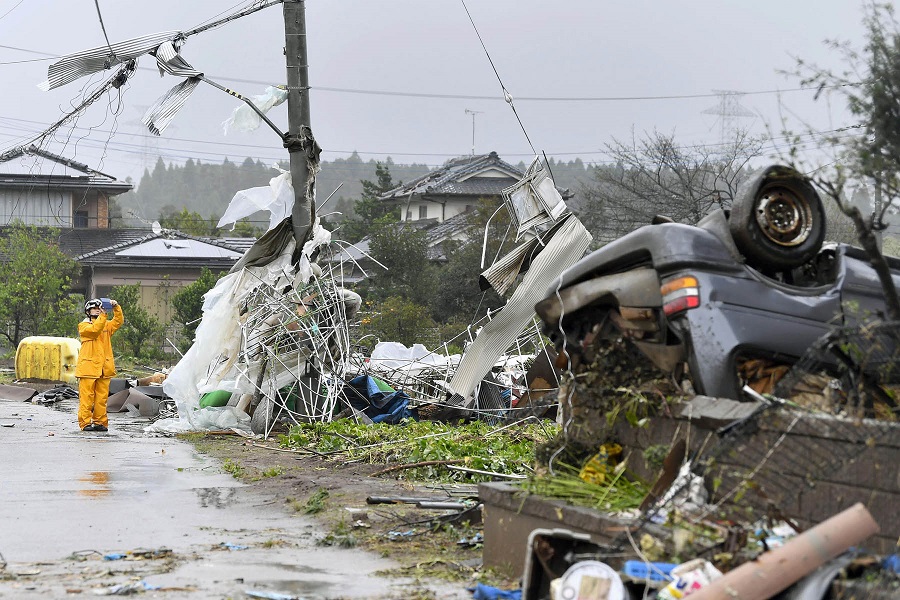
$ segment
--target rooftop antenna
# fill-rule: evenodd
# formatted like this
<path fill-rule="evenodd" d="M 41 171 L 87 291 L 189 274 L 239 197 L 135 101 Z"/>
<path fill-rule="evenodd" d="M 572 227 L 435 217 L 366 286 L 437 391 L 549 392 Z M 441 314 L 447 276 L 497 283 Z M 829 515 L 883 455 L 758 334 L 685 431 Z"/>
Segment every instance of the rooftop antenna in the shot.
<path fill-rule="evenodd" d="M 471 153 L 474 157 L 475 153 L 475 118 L 476 114 L 481 114 L 485 111 L 476 111 L 466 108 L 465 111 L 466 114 L 472 114 L 472 149 Z"/>

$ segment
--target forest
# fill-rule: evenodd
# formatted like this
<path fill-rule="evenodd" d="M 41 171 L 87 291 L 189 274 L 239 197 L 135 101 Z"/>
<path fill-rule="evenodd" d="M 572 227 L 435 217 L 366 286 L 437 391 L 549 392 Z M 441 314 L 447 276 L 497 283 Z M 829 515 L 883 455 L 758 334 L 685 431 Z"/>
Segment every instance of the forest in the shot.
<path fill-rule="evenodd" d="M 183 165 L 167 164 L 160 158 L 152 170 L 147 169 L 133 191 L 117 197 L 113 225 L 117 227 L 147 227 L 153 222 L 180 215 L 177 228 L 184 229 L 186 219 L 203 219 L 202 227 L 186 233 L 200 233 L 218 220 L 237 191 L 266 185 L 278 172 L 275 167 L 249 158 L 239 163 L 226 159 L 220 164 L 203 163 L 189 159 Z M 334 222 L 354 217 L 354 206 L 363 194 L 362 181 L 377 181 L 376 166 L 380 163 L 372 159 L 365 161 L 355 153 L 347 158 L 323 161 L 317 179 L 317 197 L 320 204 L 340 186 L 338 190 L 322 209 L 320 214 L 328 216 L 328 220 Z M 575 191 L 590 180 L 592 168 L 578 158 L 564 163 L 550 158 L 550 165 L 558 185 Z M 387 167 L 394 183 L 408 182 L 429 172 L 432 168 L 424 164 L 397 164 L 389 156 L 382 164 Z M 268 217 L 260 215 L 252 218 L 254 228 L 266 227 Z M 523 161 L 507 161 L 523 170 L 528 166 Z M 228 232 L 217 232 L 221 235 L 236 235 Z M 287 162 L 278 166 L 288 170 Z M 253 231 L 245 227 L 241 232 Z M 209 230 L 208 235 L 217 233 Z"/>

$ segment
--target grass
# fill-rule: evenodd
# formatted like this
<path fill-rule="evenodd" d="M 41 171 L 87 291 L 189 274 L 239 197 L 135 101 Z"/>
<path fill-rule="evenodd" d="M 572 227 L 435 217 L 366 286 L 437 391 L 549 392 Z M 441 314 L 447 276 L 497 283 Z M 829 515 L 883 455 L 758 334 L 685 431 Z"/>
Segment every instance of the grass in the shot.
<path fill-rule="evenodd" d="M 616 468 L 612 469 L 603 483 L 591 483 L 583 480 L 579 475 L 579 469 L 571 466 L 559 465 L 557 472 L 552 475 L 548 473 L 533 476 L 522 483 L 522 488 L 532 493 L 548 497 L 562 499 L 571 504 L 592 508 L 606 512 L 615 513 L 637 508 L 649 491 L 649 487 L 640 482 L 631 481 L 626 476 L 625 463 L 620 463 Z"/>
<path fill-rule="evenodd" d="M 238 463 L 229 458 L 226 458 L 223 464 L 223 468 L 226 472 L 231 474 L 234 478 L 239 479 L 244 475 L 244 467 Z"/>
<path fill-rule="evenodd" d="M 469 468 L 499 473 L 525 475 L 530 473 L 534 458 L 535 445 L 551 439 L 558 431 L 558 427 L 548 423 L 521 425 L 502 430 L 479 421 L 462 425 L 424 421 L 420 422 L 410 421 L 399 426 L 381 424 L 365 425 L 345 418 L 327 423 L 311 423 L 294 426 L 287 435 L 279 437 L 282 447 L 294 449 L 310 449 L 320 454 L 335 455 L 341 454 L 343 458 L 376 464 L 414 464 L 432 461 L 443 463 L 454 461 Z M 439 463 L 396 472 L 399 477 L 412 480 L 452 482 L 474 482 L 492 480 L 491 476 L 477 475 L 446 469 Z"/>
<path fill-rule="evenodd" d="M 309 497 L 303 508 L 303 512 L 306 514 L 311 515 L 317 514 L 326 509 L 326 501 L 329 496 L 329 491 L 323 488 L 319 488 L 316 492 Z"/>
<path fill-rule="evenodd" d="M 317 545 L 324 546 L 331 546 L 343 548 L 352 548 L 357 546 L 358 540 L 344 519 L 341 519 L 327 535 L 316 543 Z"/>

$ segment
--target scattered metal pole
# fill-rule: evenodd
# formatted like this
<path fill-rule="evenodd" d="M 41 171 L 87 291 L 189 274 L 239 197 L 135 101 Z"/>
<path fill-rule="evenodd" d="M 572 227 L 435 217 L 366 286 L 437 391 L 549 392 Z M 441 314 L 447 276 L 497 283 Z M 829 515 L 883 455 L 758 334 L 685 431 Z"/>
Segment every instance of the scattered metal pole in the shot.
<path fill-rule="evenodd" d="M 304 0 L 284 0 L 283 11 L 285 26 L 285 48 L 288 98 L 287 99 L 289 128 L 284 143 L 290 154 L 290 169 L 295 198 L 292 214 L 292 224 L 295 239 L 299 250 L 307 239 L 314 219 L 315 209 L 312 194 L 315 182 L 311 178 L 309 163 L 311 157 L 318 158 L 318 154 L 310 126 L 309 84 Z"/>

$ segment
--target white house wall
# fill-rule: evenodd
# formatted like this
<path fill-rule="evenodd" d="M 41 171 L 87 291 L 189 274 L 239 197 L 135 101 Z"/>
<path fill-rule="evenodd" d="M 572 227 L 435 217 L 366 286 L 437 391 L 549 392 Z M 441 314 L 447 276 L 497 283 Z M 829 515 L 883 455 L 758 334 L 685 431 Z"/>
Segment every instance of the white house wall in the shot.
<path fill-rule="evenodd" d="M 409 209 L 402 220 L 411 222 L 426 219 L 437 219 L 439 223 L 465 212 L 467 207 L 471 208 L 475 208 L 475 201 L 471 199 L 468 200 L 449 200 L 444 204 L 433 202 L 429 202 L 411 203 Z M 420 217 L 420 207 L 426 207 L 427 213 L 425 217 Z"/>
<path fill-rule="evenodd" d="M 29 225 L 60 227 L 72 227 L 72 194 L 44 188 L 27 190 L 0 190 L 0 225 L 9 225 L 16 220 Z"/>

